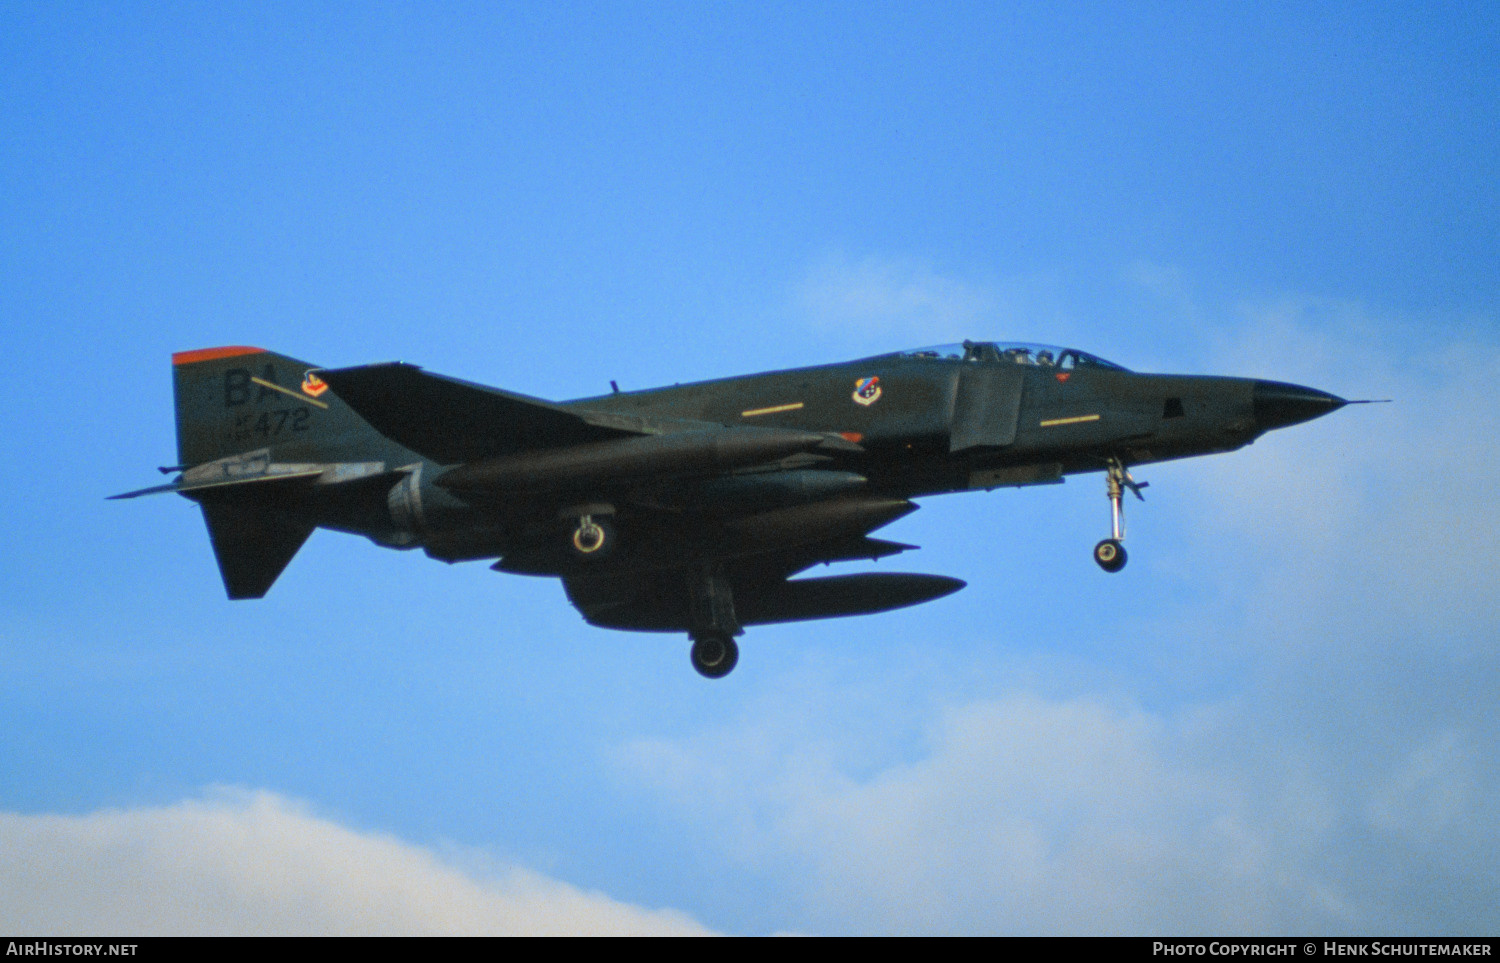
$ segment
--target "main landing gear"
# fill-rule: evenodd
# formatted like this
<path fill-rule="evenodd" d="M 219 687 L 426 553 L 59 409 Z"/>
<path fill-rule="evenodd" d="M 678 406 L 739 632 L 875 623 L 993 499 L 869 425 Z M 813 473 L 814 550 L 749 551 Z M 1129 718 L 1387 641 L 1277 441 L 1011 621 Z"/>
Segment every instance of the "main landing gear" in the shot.
<path fill-rule="evenodd" d="M 1107 494 L 1111 502 L 1112 516 L 1112 537 L 1100 541 L 1094 548 L 1094 559 L 1103 570 L 1110 573 L 1118 572 L 1125 566 L 1128 556 L 1122 542 L 1125 536 L 1124 515 L 1122 500 L 1123 491 L 1128 488 L 1139 500 L 1145 501 L 1140 489 L 1150 486 L 1147 482 L 1137 483 L 1119 458 L 1112 457 L 1108 460 L 1107 475 Z"/>
<path fill-rule="evenodd" d="M 707 678 L 714 679 L 721 678 L 729 673 L 736 666 L 739 655 L 737 643 L 728 634 L 710 633 L 698 637 L 693 640 L 691 651 L 691 658 L 694 669 Z"/>
<path fill-rule="evenodd" d="M 692 640 L 691 657 L 693 668 L 706 678 L 716 679 L 727 675 L 737 664 L 739 653 L 734 637 L 743 631 L 735 615 L 732 588 L 720 565 L 705 563 L 691 571 L 688 579 L 690 636 Z"/>

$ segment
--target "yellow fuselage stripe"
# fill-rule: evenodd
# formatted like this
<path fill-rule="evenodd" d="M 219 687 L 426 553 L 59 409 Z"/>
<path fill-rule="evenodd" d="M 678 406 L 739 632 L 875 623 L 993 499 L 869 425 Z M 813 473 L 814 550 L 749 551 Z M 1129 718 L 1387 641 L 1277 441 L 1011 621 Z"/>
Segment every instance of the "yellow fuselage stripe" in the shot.
<path fill-rule="evenodd" d="M 300 392 L 294 391 L 257 377 L 250 377 L 252 382 L 262 386 L 282 393 L 299 400 L 327 410 L 327 404 L 311 398 Z"/>
<path fill-rule="evenodd" d="M 777 406 L 743 411 L 740 415 L 745 418 L 790 411 L 799 410 L 804 407 L 804 403 L 799 402 Z"/>
<path fill-rule="evenodd" d="M 1050 427 L 1098 421 L 1102 416 L 1098 414 L 1089 414 L 1080 416 L 1045 420 L 1040 422 L 1040 427 Z"/>

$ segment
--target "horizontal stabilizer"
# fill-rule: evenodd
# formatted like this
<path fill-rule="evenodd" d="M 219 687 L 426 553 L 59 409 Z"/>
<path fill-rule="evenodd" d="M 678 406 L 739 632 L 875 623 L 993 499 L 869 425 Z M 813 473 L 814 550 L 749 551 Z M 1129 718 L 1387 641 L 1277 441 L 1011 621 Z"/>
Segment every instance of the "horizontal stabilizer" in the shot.
<path fill-rule="evenodd" d="M 173 482 L 109 496 L 106 496 L 106 500 L 114 500 L 129 499 L 148 495 L 175 492 L 181 490 L 177 483 Z"/>
<path fill-rule="evenodd" d="M 317 375 L 346 404 L 383 435 L 439 464 L 456 464 L 533 449 L 552 448 L 633 436 L 638 432 L 593 424 L 569 409 L 540 399 L 428 373 L 407 363 L 388 363 L 347 368 L 318 370 Z"/>
<path fill-rule="evenodd" d="M 317 478 L 324 473 L 323 468 L 319 466 L 312 469 L 281 473 L 267 474 L 245 478 L 197 484 L 186 483 L 180 479 L 175 482 L 120 494 L 108 496 L 106 500 L 115 500 L 133 498 L 146 495 L 172 492 L 185 493 L 227 486 L 241 486 L 271 482 L 283 482 L 292 480 Z"/>
<path fill-rule="evenodd" d="M 322 485 L 349 482 L 386 474 L 384 462 L 289 463 L 271 461 L 269 448 L 230 456 L 188 468 L 174 482 L 107 497 L 111 500 L 132 498 L 153 494 L 173 492 L 185 494 L 216 489 L 252 490 L 249 486 L 259 488 L 267 484 L 299 480 Z"/>

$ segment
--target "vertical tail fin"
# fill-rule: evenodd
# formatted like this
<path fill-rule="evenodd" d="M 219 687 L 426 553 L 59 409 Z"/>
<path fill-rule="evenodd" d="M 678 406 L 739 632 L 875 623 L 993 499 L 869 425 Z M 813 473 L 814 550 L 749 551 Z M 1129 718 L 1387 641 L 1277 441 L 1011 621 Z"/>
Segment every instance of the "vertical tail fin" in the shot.
<path fill-rule="evenodd" d="M 372 450 L 388 448 L 390 443 L 326 389 L 327 385 L 311 373 L 317 366 L 255 347 L 231 346 L 173 354 L 173 367 L 179 464 L 189 466 L 244 452 L 270 448 L 278 461 L 321 462 L 364 460 L 374 457 Z"/>
<path fill-rule="evenodd" d="M 317 366 L 255 347 L 232 346 L 177 353 L 172 356 L 179 464 L 185 468 L 237 455 L 262 451 L 267 462 L 316 464 L 400 458 L 403 453 L 344 404 L 312 373 Z M 262 598 L 316 527 L 293 488 L 297 481 L 271 481 L 265 483 L 214 488 L 189 496 L 200 502 L 226 590 L 230 599 Z"/>

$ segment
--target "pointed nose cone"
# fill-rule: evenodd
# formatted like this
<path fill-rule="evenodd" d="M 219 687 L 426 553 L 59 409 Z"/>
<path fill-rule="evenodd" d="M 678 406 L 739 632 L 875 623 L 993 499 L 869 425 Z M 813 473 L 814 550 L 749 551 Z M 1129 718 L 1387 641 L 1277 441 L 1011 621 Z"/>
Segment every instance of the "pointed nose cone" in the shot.
<path fill-rule="evenodd" d="M 1324 391 L 1286 383 L 1260 380 L 1254 384 L 1253 395 L 1254 419 L 1262 432 L 1308 421 L 1343 407 L 1348 401 Z"/>

